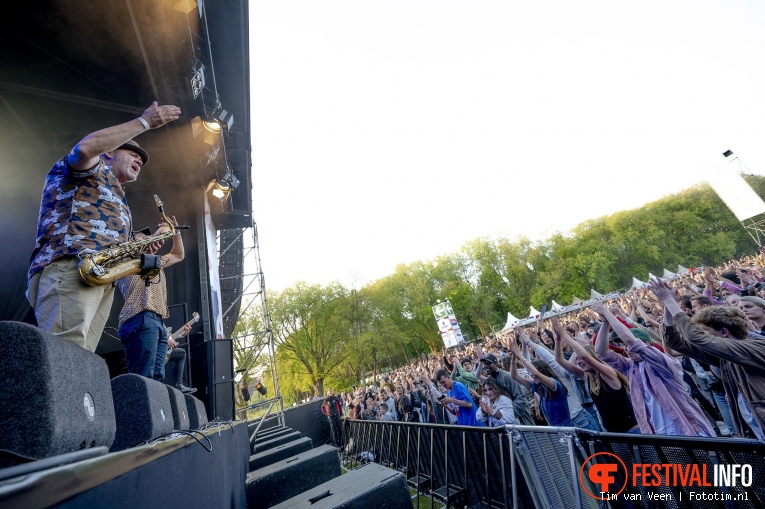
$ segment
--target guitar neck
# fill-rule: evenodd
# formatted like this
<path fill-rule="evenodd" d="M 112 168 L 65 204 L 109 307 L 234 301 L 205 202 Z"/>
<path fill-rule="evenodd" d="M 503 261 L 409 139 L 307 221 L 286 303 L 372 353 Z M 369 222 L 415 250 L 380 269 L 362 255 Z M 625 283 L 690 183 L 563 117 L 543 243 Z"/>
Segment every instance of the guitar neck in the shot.
<path fill-rule="evenodd" d="M 193 318 L 177 331 L 169 336 L 174 341 L 185 335 L 184 330 L 186 326 L 191 326 L 196 323 L 199 319 L 199 318 L 195 311 Z"/>

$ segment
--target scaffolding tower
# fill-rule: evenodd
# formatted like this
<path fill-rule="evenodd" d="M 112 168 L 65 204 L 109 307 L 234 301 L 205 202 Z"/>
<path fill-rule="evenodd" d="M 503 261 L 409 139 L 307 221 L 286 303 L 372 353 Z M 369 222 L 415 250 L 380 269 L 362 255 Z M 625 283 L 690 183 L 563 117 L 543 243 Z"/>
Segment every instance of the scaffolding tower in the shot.
<path fill-rule="evenodd" d="M 284 427 L 283 402 L 281 396 L 276 365 L 275 348 L 264 275 L 262 268 L 257 223 L 251 227 L 219 230 L 219 244 L 220 248 L 219 265 L 224 334 L 232 338 L 234 350 L 239 360 L 235 368 L 235 394 L 239 393 L 246 387 L 245 383 L 263 353 L 269 357 L 268 365 L 272 375 L 273 394 L 272 399 L 278 406 L 276 411 L 280 426 Z M 233 331 L 240 317 L 252 308 L 260 321 L 260 329 L 233 338 Z M 246 411 L 259 405 L 255 404 L 238 409 L 237 414 L 242 418 L 246 418 Z M 265 396 L 265 390 L 261 384 L 257 384 L 256 389 Z M 246 393 L 250 392 L 248 387 Z"/>

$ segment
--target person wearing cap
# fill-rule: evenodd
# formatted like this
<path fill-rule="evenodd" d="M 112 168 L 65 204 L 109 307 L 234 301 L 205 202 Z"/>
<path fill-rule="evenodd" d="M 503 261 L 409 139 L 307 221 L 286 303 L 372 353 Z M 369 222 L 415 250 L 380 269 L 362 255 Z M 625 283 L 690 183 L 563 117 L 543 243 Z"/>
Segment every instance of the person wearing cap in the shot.
<path fill-rule="evenodd" d="M 499 385 L 512 400 L 515 416 L 519 424 L 528 425 L 534 425 L 533 417 L 531 415 L 529 404 L 522 386 L 514 380 L 508 372 L 500 369 L 497 357 L 491 353 L 483 355 L 479 354 L 479 358 L 486 368 L 490 377 L 496 380 Z M 479 376 L 479 380 L 483 383 L 487 377 Z"/>
<path fill-rule="evenodd" d="M 47 174 L 41 200 L 36 239 L 29 267 L 27 297 L 34 310 L 39 327 L 91 351 L 96 349 L 112 304 L 114 289 L 113 285 L 87 286 L 79 276 L 77 254 L 86 249 L 98 250 L 130 240 L 132 225 L 131 215 L 122 185 L 137 179 L 142 167 L 148 162 L 148 153 L 131 139 L 147 130 L 160 127 L 179 118 L 181 109 L 171 105 L 159 105 L 154 101 L 139 118 L 88 134 L 66 155 L 56 162 Z"/>

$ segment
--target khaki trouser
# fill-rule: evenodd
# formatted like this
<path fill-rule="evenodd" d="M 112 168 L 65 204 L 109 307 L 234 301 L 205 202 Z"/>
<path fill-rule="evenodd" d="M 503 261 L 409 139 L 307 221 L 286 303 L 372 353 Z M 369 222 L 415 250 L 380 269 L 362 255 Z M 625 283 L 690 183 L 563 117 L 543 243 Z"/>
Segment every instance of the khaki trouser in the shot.
<path fill-rule="evenodd" d="M 92 352 L 96 350 L 111 308 L 115 289 L 112 284 L 93 287 L 86 284 L 81 280 L 77 267 L 78 259 L 72 256 L 55 260 L 33 275 L 28 282 L 27 298 L 34 309 L 39 327 L 51 333 L 76 344 Z"/>

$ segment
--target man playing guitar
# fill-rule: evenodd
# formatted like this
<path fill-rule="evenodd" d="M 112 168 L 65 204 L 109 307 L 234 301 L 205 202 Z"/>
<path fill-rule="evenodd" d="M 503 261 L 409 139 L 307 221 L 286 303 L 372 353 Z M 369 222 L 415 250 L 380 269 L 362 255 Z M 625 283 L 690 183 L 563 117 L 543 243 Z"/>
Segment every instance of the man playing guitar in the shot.
<path fill-rule="evenodd" d="M 171 334 L 171 328 L 167 327 L 168 341 L 168 349 L 166 359 L 166 373 L 170 374 L 171 385 L 184 393 L 190 394 L 195 393 L 197 389 L 189 387 L 183 384 L 183 375 L 185 370 L 186 354 L 184 348 L 178 348 L 178 344 L 176 340 L 187 335 L 191 330 L 191 326 L 199 320 L 199 313 L 193 312 L 193 318 L 176 332 Z"/>

